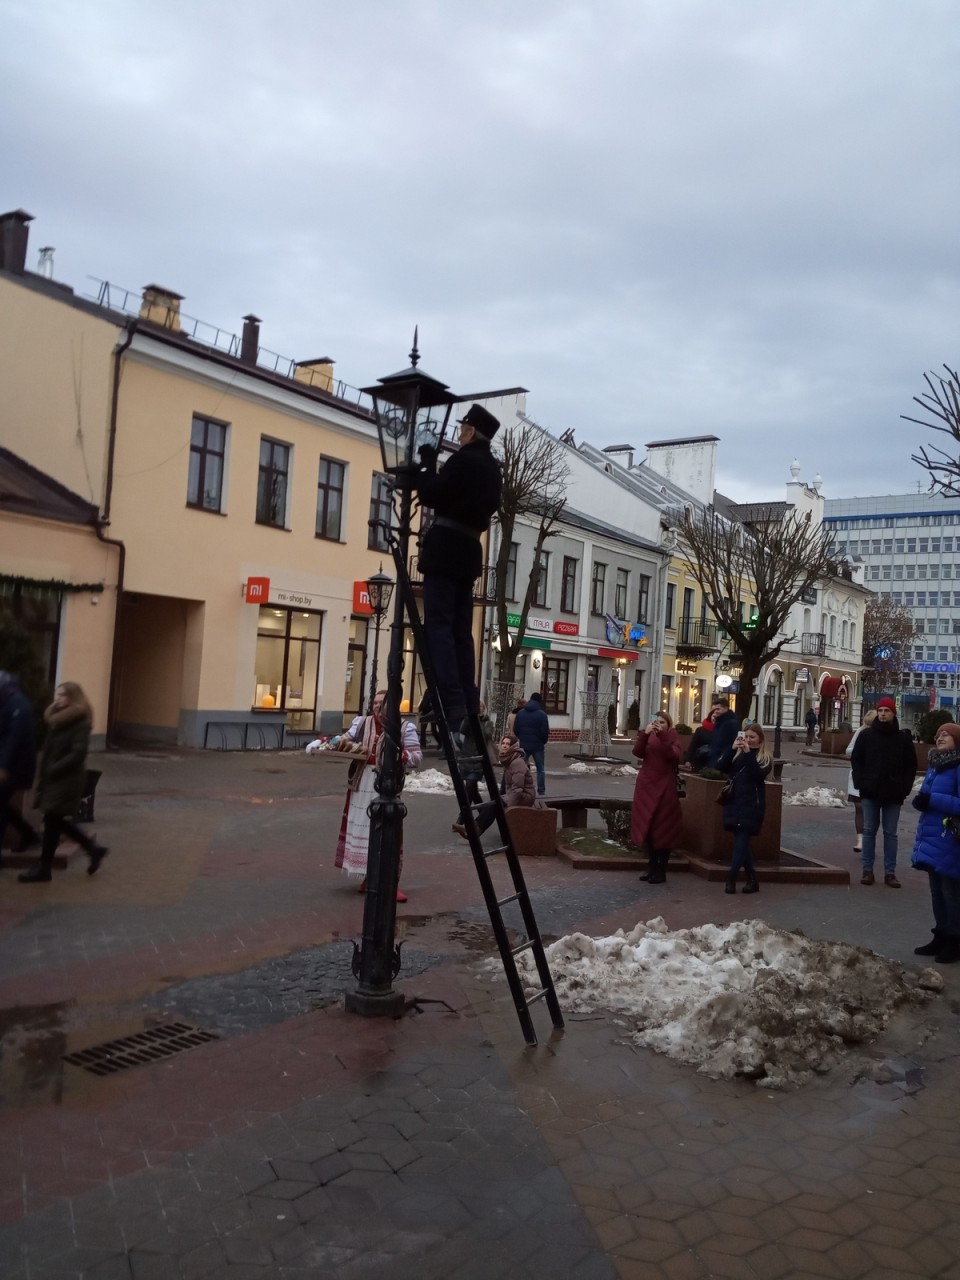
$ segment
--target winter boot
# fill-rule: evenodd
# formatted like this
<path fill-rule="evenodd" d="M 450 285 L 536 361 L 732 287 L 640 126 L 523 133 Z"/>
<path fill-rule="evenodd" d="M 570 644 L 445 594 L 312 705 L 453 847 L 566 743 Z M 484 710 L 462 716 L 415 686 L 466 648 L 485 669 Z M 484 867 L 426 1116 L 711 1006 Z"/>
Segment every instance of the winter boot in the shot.
<path fill-rule="evenodd" d="M 25 883 L 50 882 L 52 878 L 50 867 L 41 862 L 36 862 L 28 871 L 18 874 L 18 882 Z"/>
<path fill-rule="evenodd" d="M 741 892 L 744 894 L 753 894 L 759 892 L 759 885 L 754 876 L 749 876 Z"/>
<path fill-rule="evenodd" d="M 932 931 L 933 935 L 931 941 L 924 945 L 914 949 L 914 954 L 922 956 L 936 956 L 939 951 L 944 948 L 947 940 L 947 936 L 944 931 L 934 927 Z"/>
<path fill-rule="evenodd" d="M 953 935 L 946 935 L 942 946 L 935 956 L 935 963 L 940 964 L 952 964 L 960 961 L 960 937 Z"/>
<path fill-rule="evenodd" d="M 664 883 L 666 879 L 665 871 L 667 862 L 669 855 L 669 851 L 655 851 L 651 857 L 651 861 L 653 868 L 648 875 L 648 883 L 653 884 L 657 884 Z"/>
<path fill-rule="evenodd" d="M 736 877 L 728 877 L 725 886 L 725 894 L 735 894 L 737 890 L 736 885 Z"/>

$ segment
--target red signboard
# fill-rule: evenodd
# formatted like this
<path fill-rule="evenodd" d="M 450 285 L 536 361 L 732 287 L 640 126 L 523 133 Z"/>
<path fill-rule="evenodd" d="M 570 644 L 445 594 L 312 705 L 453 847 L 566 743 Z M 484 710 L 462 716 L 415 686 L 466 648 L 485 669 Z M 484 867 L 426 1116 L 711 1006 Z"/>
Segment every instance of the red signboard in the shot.
<path fill-rule="evenodd" d="M 270 586 L 270 579 L 265 577 L 248 577 L 246 585 L 245 598 L 246 603 L 266 604 L 269 598 Z"/>
<path fill-rule="evenodd" d="M 366 581 L 355 581 L 353 585 L 353 613 L 359 615 L 372 615 L 374 611 L 370 603 L 368 589 Z"/>
<path fill-rule="evenodd" d="M 569 636 L 576 636 L 580 633 L 578 624 L 560 621 L 553 622 L 553 630 L 555 634 Z"/>
<path fill-rule="evenodd" d="M 630 651 L 614 649 L 600 648 L 597 652 L 598 656 L 613 659 L 619 661 L 636 662 L 639 658 L 639 653 Z"/>

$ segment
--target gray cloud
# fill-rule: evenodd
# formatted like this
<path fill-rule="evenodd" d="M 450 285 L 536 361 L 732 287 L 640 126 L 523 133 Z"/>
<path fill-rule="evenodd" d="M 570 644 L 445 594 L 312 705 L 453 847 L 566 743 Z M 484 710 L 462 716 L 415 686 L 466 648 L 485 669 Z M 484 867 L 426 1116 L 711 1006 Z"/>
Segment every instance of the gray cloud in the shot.
<path fill-rule="evenodd" d="M 958 186 L 955 177 L 959 39 L 950 0 L 891 5 L 879 0 L 737 0 L 480 1 L 468 7 L 430 0 L 240 2 L 0 0 L 0 131 L 4 208 L 24 206 L 38 217 L 33 242 L 57 245 L 57 276 L 82 289 L 87 273 L 135 288 L 155 280 L 182 291 L 187 312 L 234 330 L 249 309 L 264 317 L 263 343 L 296 359 L 331 354 L 346 381 L 362 384 L 401 365 L 419 322 L 425 368 L 460 389 L 525 384 L 536 419 L 600 444 L 703 432 L 721 435 L 721 487 L 743 499 L 778 491 L 794 453 L 832 496 L 912 488 L 923 475 L 908 462 L 921 433 L 900 421 L 927 370 L 956 359 Z"/>

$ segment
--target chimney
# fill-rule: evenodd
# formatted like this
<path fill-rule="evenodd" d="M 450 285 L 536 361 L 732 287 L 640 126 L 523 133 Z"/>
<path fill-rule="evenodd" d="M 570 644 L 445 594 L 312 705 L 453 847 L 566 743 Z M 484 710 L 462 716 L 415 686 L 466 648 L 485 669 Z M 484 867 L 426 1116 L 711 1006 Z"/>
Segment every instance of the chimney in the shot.
<path fill-rule="evenodd" d="M 256 366 L 259 348 L 259 336 L 260 318 L 251 313 L 243 317 L 244 323 L 241 340 L 240 361 Z"/>
<path fill-rule="evenodd" d="M 634 450 L 633 446 L 626 444 L 624 445 L 606 446 L 602 451 L 611 456 L 617 461 L 619 465 L 624 466 L 628 469 L 632 468 L 633 464 Z"/>
<path fill-rule="evenodd" d="M 33 216 L 20 209 L 0 215 L 0 269 L 23 276 L 25 270 L 28 235 L 28 223 L 33 220 Z"/>
<path fill-rule="evenodd" d="M 37 271 L 39 275 L 47 279 L 53 279 L 54 271 L 54 246 L 40 247 Z"/>
<path fill-rule="evenodd" d="M 333 393 L 333 367 L 335 362 L 330 357 L 324 357 L 313 360 L 297 362 L 294 368 L 294 380 L 307 384 L 328 393 Z"/>
<path fill-rule="evenodd" d="M 180 332 L 180 305 L 183 295 L 155 284 L 144 286 L 139 314 L 140 318 L 174 331 Z"/>

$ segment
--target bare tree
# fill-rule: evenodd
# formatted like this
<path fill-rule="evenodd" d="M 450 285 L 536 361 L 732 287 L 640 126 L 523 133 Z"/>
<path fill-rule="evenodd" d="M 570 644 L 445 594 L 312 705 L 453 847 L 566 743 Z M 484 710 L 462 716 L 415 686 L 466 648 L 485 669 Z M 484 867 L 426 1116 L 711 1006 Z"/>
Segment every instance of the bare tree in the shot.
<path fill-rule="evenodd" d="M 805 516 L 778 504 L 772 507 L 756 506 L 742 511 L 743 521 L 726 519 L 712 509 L 686 509 L 678 529 L 690 571 L 701 587 L 708 607 L 731 638 L 735 650 L 740 651 L 742 671 L 736 701 L 737 714 L 742 718 L 750 714 L 756 681 L 764 664 L 776 656 L 793 637 L 784 635 L 783 628 L 792 606 L 819 581 L 836 574 L 831 533 Z"/>
<path fill-rule="evenodd" d="M 874 596 L 868 602 L 865 610 L 863 634 L 863 686 L 865 690 L 879 692 L 900 686 L 903 673 L 910 659 L 910 650 L 915 632 L 914 620 L 910 611 L 902 606 L 893 604 L 889 596 Z"/>
<path fill-rule="evenodd" d="M 923 418 L 901 415 L 902 419 L 949 436 L 960 447 L 960 380 L 956 371 L 944 365 L 947 377 L 932 373 L 923 375 L 929 391 L 913 399 L 929 417 Z M 925 445 L 911 459 L 926 470 L 930 478 L 930 488 L 947 496 L 960 496 L 960 460 L 954 450 L 946 450 L 931 446 L 929 451 Z"/>
<path fill-rule="evenodd" d="M 516 660 L 524 636 L 529 610 L 536 594 L 541 572 L 540 561 L 544 543 L 552 534 L 566 504 L 566 483 L 569 473 L 564 457 L 564 445 L 529 419 L 504 429 L 497 436 L 497 450 L 503 470 L 502 494 L 499 514 L 500 540 L 496 564 L 495 609 L 500 643 L 498 679 L 512 681 Z M 532 568 L 524 586 L 516 633 L 511 635 L 506 616 L 516 610 L 516 601 L 507 602 L 506 595 L 511 549 L 518 521 L 536 528 Z"/>

